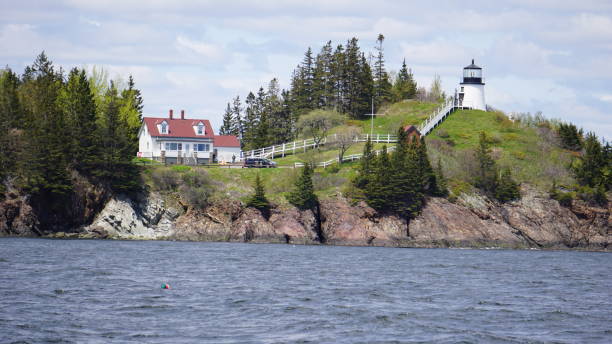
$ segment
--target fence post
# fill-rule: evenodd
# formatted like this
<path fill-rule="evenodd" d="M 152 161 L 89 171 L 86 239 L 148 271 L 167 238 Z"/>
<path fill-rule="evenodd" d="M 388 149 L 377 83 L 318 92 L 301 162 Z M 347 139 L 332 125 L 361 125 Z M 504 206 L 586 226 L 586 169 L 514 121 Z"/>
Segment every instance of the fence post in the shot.
<path fill-rule="evenodd" d="M 303 144 L 304 152 L 306 152 L 306 140 L 304 140 Z"/>
<path fill-rule="evenodd" d="M 282 157 L 285 157 L 285 143 L 283 143 L 282 146 Z"/>

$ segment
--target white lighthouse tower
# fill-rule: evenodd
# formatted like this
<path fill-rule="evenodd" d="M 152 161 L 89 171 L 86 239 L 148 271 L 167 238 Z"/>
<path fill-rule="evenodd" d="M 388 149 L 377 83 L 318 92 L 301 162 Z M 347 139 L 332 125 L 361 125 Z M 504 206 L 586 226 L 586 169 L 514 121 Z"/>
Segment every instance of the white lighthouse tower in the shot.
<path fill-rule="evenodd" d="M 482 68 L 475 65 L 472 58 L 472 63 L 463 69 L 463 75 L 458 94 L 458 100 L 459 106 L 467 108 L 476 109 L 486 111 L 486 106 L 484 92 L 484 79 L 482 76 Z"/>

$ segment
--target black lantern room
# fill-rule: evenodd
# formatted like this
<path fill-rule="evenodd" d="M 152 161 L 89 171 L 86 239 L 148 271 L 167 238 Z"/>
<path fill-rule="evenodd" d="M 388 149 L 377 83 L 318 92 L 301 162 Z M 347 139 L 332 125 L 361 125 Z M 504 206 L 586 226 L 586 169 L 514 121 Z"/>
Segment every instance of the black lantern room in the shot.
<path fill-rule="evenodd" d="M 464 67 L 463 72 L 463 78 L 461 84 L 477 84 L 484 85 L 484 80 L 482 76 L 482 68 L 474 64 L 474 59 L 472 59 L 471 65 Z"/>

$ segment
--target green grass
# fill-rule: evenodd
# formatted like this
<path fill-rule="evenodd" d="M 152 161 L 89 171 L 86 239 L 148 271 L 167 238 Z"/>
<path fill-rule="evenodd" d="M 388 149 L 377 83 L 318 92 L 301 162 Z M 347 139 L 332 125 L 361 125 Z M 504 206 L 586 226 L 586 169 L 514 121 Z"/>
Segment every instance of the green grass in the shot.
<path fill-rule="evenodd" d="M 497 112 L 488 112 L 476 110 L 459 110 L 452 114 L 426 138 L 430 149 L 435 148 L 431 155 L 445 159 L 449 162 L 447 169 L 459 169 L 460 161 L 451 162 L 451 160 L 464 159 L 467 153 L 478 146 L 480 132 L 484 131 L 489 138 L 494 157 L 501 168 L 510 168 L 517 181 L 530 183 L 545 189 L 550 186 L 553 178 L 562 183 L 572 183 L 572 178 L 567 172 L 566 165 L 571 160 L 570 153 L 549 142 L 545 142 L 535 128 L 528 128 L 522 127 L 508 119 L 504 114 Z M 462 175 L 456 171 L 450 171 L 452 175 Z M 467 180 L 463 177 L 458 179 Z"/>
<path fill-rule="evenodd" d="M 374 121 L 374 134 L 390 134 L 395 135 L 400 126 L 411 125 L 418 125 L 426 119 L 434 110 L 439 105 L 434 103 L 429 103 L 410 100 L 396 103 L 395 103 L 386 108 L 381 111 L 381 115 L 375 116 Z M 363 120 L 350 122 L 360 126 L 364 133 L 370 133 L 371 127 L 371 121 L 369 118 Z"/>
<path fill-rule="evenodd" d="M 463 192 L 471 192 L 470 158 L 472 159 L 472 151 L 478 146 L 479 132 L 484 131 L 490 139 L 494 157 L 501 168 L 510 167 L 516 180 L 537 186 L 542 190 L 548 190 L 553 178 L 560 184 L 570 184 L 574 182 L 566 167 L 572 157 L 570 153 L 549 142 L 534 128 L 523 128 L 511 121 L 502 113 L 473 110 L 460 110 L 452 114 L 427 137 L 431 163 L 435 166 L 440 158 L 444 172 L 448 179 L 452 198 Z M 300 169 L 286 168 L 258 169 L 242 169 L 215 167 L 211 168 L 197 167 L 188 168 L 178 167 L 149 166 L 145 168 L 145 181 L 153 168 L 169 168 L 178 173 L 185 173 L 190 170 L 203 169 L 219 184 L 217 197 L 244 200 L 252 194 L 255 176 L 259 173 L 265 186 L 266 194 L 271 201 L 277 204 L 286 204 L 285 195 L 292 189 Z M 394 104 L 387 108 L 385 115 L 375 117 L 375 132 L 380 134 L 393 133 L 401 125 L 421 123 L 435 108 L 437 104 L 408 101 Z M 345 191 L 356 174 L 357 161 L 342 164 L 338 170 L 317 168 L 313 179 L 317 195 L 323 199 L 334 196 Z M 315 161 L 319 162 L 331 160 L 338 156 L 338 150 L 331 146 L 323 146 L 316 150 L 298 152 L 273 159 L 281 166 L 293 166 L 295 162 Z M 351 120 L 346 124 L 360 126 L 365 132 L 369 132 L 369 120 Z M 344 155 L 362 153 L 365 143 L 355 143 Z M 381 149 L 384 144 L 375 144 L 375 149 Z"/>

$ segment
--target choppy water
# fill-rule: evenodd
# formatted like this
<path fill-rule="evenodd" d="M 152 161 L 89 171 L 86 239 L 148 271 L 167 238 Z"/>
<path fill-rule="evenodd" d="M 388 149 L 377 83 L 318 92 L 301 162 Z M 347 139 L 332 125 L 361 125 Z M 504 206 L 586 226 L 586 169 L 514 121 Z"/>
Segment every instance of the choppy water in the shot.
<path fill-rule="evenodd" d="M 52 343 L 201 343 L 403 343 L 424 342 L 447 343 L 612 343 L 612 255 L 608 253 L 479 250 L 411 249 L 206 243 L 16 239 L 0 239 L 0 342 Z M 162 283 L 169 283 L 173 289 L 161 290 Z"/>

